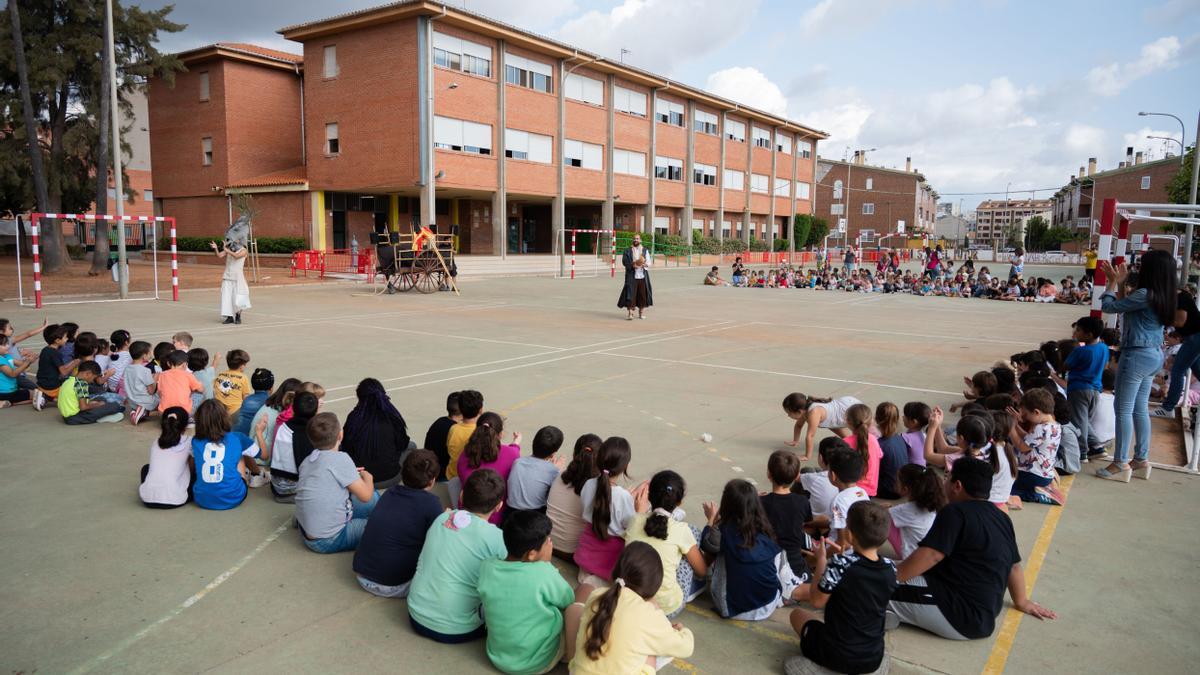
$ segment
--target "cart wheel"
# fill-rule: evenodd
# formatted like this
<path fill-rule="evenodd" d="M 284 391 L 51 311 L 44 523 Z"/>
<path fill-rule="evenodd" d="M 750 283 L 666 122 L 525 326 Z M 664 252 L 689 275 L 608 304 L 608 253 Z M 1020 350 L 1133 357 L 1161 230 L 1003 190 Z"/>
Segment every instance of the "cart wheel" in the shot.
<path fill-rule="evenodd" d="M 431 251 L 422 251 L 414 262 L 413 268 L 416 289 L 423 294 L 433 293 L 439 289 L 442 272 L 440 264 L 435 254 Z"/>
<path fill-rule="evenodd" d="M 406 292 L 412 289 L 415 284 L 415 275 L 410 272 L 403 272 L 398 275 L 397 288 L 402 292 Z"/>

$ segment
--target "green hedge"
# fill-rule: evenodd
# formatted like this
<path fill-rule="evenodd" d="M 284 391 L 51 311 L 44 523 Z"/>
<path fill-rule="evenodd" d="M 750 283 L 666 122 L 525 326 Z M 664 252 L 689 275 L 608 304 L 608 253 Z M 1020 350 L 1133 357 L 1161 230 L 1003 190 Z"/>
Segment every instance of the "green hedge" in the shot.
<path fill-rule="evenodd" d="M 288 254 L 307 249 L 304 238 L 292 237 L 259 237 L 256 239 L 259 254 Z M 224 241 L 224 237 L 212 236 L 208 237 L 177 237 L 177 250 L 187 252 L 212 252 L 210 243 L 219 243 Z M 170 243 L 168 238 L 162 238 L 162 248 L 169 248 Z"/>

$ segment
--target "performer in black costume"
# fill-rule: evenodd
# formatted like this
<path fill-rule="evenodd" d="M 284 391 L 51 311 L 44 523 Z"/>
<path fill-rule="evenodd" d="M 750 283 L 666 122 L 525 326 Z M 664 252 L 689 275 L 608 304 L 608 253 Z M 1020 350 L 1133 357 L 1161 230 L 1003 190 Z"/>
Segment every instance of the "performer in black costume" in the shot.
<path fill-rule="evenodd" d="M 627 320 L 633 320 L 635 307 L 637 310 L 639 319 L 645 319 L 645 309 L 653 304 L 653 294 L 649 272 L 649 268 L 652 263 L 647 250 L 641 244 L 640 235 L 634 235 L 632 246 L 623 253 L 622 260 L 625 271 L 625 283 L 617 304 L 619 308 L 627 308 Z"/>

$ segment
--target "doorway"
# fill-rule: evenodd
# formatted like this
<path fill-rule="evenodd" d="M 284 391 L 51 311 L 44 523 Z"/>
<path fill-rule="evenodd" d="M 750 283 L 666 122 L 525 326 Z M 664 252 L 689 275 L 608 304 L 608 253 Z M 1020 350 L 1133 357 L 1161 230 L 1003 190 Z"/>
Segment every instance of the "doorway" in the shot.
<path fill-rule="evenodd" d="M 508 254 L 537 253 L 548 253 L 552 252 L 551 214 L 550 205 L 522 205 L 519 217 L 509 217 L 506 234 L 506 249 Z"/>
<path fill-rule="evenodd" d="M 347 248 L 347 212 L 343 210 L 334 210 L 332 214 L 333 249 L 343 249 Z"/>

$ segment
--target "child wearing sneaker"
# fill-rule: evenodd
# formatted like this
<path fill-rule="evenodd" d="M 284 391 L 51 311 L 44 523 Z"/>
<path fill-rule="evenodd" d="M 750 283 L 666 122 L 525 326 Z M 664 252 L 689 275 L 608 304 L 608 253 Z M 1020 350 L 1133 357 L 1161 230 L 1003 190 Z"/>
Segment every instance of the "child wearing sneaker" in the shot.
<path fill-rule="evenodd" d="M 101 400 L 92 400 L 89 390 L 89 384 L 101 381 L 102 374 L 99 365 L 92 361 L 86 361 L 79 364 L 77 375 L 66 378 L 59 390 L 57 401 L 57 406 L 66 423 L 71 425 L 90 424 L 102 421 L 107 422 L 119 422 L 124 409 L 122 405 Z"/>
<path fill-rule="evenodd" d="M 809 610 L 797 609 L 790 614 L 791 625 L 801 639 L 801 652 L 805 658 L 830 670 L 847 673 L 869 673 L 878 669 L 884 657 L 885 616 L 889 601 L 898 584 L 896 569 L 892 561 L 880 556 L 878 550 L 887 537 L 890 519 L 885 508 L 869 501 L 854 503 L 847 515 L 847 527 L 844 535 L 848 548 L 828 559 L 824 539 L 815 548 L 815 572 L 810 591 L 810 603 L 817 608 L 824 608 L 824 622 Z M 785 672 L 793 672 L 796 665 L 785 663 Z"/>
<path fill-rule="evenodd" d="M 125 369 L 123 376 L 125 395 L 127 399 L 127 406 L 130 410 L 130 422 L 135 426 L 152 411 L 157 409 L 159 404 L 156 379 L 148 364 L 151 347 L 149 343 L 144 341 L 135 341 L 130 346 L 129 351 L 131 362 Z"/>
<path fill-rule="evenodd" d="M 1053 415 L 1055 401 L 1049 391 L 1037 387 L 1023 394 L 1019 411 L 1010 409 L 1010 414 L 1017 416 L 1019 423 L 1012 431 L 1010 438 L 1018 457 L 1018 474 L 1012 489 L 1012 494 L 1020 497 L 1022 501 L 1056 505 L 1063 505 L 1063 496 L 1053 485 L 1056 475 L 1054 465 L 1062 435 L 1062 428 Z"/>

